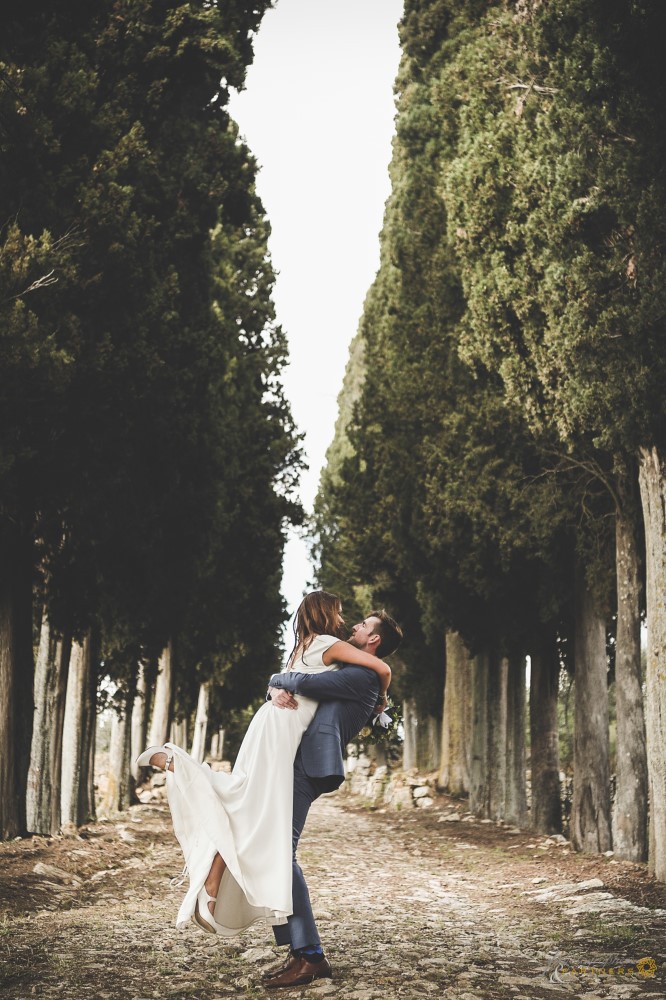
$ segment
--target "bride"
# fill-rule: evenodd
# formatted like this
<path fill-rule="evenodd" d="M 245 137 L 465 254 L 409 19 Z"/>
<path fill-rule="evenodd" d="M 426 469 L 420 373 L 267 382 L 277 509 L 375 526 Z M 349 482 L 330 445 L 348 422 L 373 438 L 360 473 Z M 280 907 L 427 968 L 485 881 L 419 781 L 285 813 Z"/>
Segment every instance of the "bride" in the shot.
<path fill-rule="evenodd" d="M 284 711 L 267 702 L 256 712 L 245 735 L 231 773 L 212 771 L 207 764 L 200 764 L 173 743 L 148 748 L 138 759 L 139 766 L 156 766 L 167 771 L 167 792 L 175 833 L 183 852 L 190 883 L 175 921 L 179 928 L 191 919 L 205 931 L 232 937 L 261 918 L 272 924 L 284 924 L 292 911 L 292 824 L 293 762 L 302 737 L 317 710 L 318 702 L 296 694 L 297 710 Z M 321 590 L 308 593 L 299 607 L 294 625 L 295 641 L 287 669 L 307 673 L 344 669 L 343 663 L 365 667 L 378 673 L 380 682 L 379 712 L 385 706 L 391 671 L 386 663 L 339 638 L 344 624 L 339 597 Z"/>

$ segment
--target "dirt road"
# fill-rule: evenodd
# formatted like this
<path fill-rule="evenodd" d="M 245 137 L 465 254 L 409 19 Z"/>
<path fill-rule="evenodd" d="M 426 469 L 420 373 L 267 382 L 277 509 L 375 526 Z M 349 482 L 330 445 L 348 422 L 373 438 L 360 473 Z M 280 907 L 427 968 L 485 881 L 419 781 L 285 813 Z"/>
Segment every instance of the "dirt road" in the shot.
<path fill-rule="evenodd" d="M 335 977 L 282 994 L 366 1000 L 396 996 L 533 1000 L 567 994 L 582 998 L 666 997 L 666 887 L 651 881 L 640 866 L 572 854 L 567 845 L 473 820 L 461 804 L 439 796 L 433 809 L 390 812 L 366 810 L 335 794 L 316 802 L 302 842 L 301 861 L 308 877 L 324 943 Z M 214 1000 L 222 997 L 264 995 L 258 975 L 278 954 L 264 928 L 258 927 L 231 942 L 222 942 L 191 927 L 177 932 L 173 922 L 184 888 L 168 885 L 183 864 L 164 804 L 138 805 L 117 820 L 94 824 L 72 837 L 16 841 L 0 845 L 0 1000 L 36 997 L 146 1000 L 150 998 Z"/>

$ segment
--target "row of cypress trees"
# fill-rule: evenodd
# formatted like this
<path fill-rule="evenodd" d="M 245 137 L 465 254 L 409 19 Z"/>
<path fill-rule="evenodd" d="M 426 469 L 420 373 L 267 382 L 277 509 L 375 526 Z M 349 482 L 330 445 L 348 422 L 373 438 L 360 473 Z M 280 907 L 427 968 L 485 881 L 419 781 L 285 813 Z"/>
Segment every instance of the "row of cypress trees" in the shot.
<path fill-rule="evenodd" d="M 268 225 L 254 188 L 256 166 L 227 111 L 230 88 L 241 88 L 252 53 L 252 38 L 270 1 L 80 0 L 60 6 L 38 0 L 5 10 L 0 45 L 0 564 L 0 835 L 53 831 L 63 818 L 81 823 L 94 807 L 91 789 L 98 676 L 105 674 L 117 684 L 116 708 L 126 712 L 134 699 L 140 663 L 154 685 L 156 660 L 166 648 L 174 671 L 167 712 L 190 711 L 201 681 L 226 679 L 230 703 L 246 705 L 274 664 L 284 609 L 279 587 L 285 526 L 301 516 L 292 492 L 300 461 L 299 443 L 279 382 L 287 350 L 270 301 L 274 277 L 267 251 Z M 26 818 L 26 782 L 30 770 L 29 814 Z"/>
<path fill-rule="evenodd" d="M 400 29 L 403 57 L 396 86 L 398 115 L 378 275 L 369 292 L 343 389 L 338 424 L 316 503 L 317 549 L 322 585 L 355 594 L 360 609 L 384 599 L 408 625 L 402 691 L 438 718 L 444 692 L 442 784 L 469 793 L 477 812 L 518 821 L 526 819 L 524 737 L 518 716 L 525 657 L 530 656 L 531 825 L 547 833 L 561 830 L 557 701 L 560 668 L 575 675 L 574 789 L 569 830 L 575 848 L 649 860 L 658 877 L 666 879 L 666 604 L 666 411 L 664 403 L 664 239 L 666 216 L 664 103 L 666 79 L 659 49 L 666 11 L 654 0 L 407 0 Z M 612 684 L 616 703 L 615 799 L 611 811 L 608 692 Z M 647 618 L 647 671 L 641 671 L 641 617 Z"/>

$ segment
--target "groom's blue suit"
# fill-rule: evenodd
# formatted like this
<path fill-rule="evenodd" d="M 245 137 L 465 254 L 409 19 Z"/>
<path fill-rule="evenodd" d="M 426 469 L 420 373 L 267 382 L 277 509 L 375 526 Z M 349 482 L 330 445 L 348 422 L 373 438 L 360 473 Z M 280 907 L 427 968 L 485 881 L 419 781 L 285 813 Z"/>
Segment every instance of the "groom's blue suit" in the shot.
<path fill-rule="evenodd" d="M 312 722 L 304 734 L 294 762 L 293 852 L 293 912 L 287 924 L 273 927 L 277 945 L 290 944 L 293 950 L 320 944 L 306 883 L 296 857 L 297 846 L 311 803 L 322 794 L 335 790 L 344 780 L 344 748 L 366 723 L 376 705 L 379 693 L 379 677 L 372 669 L 344 664 L 340 670 L 311 674 L 294 671 L 271 676 L 270 686 L 308 697 L 321 702 Z"/>

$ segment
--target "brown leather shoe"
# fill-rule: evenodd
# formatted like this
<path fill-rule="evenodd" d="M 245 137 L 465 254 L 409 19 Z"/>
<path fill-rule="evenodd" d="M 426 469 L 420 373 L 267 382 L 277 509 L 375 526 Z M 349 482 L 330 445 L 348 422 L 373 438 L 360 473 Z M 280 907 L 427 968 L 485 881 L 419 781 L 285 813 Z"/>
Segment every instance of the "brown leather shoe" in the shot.
<path fill-rule="evenodd" d="M 292 966 L 300 960 L 300 957 L 290 948 L 285 959 L 281 964 L 263 972 L 261 975 L 263 980 L 270 979 L 292 968 Z"/>
<path fill-rule="evenodd" d="M 297 956 L 297 961 L 290 968 L 263 983 L 266 989 L 288 988 L 306 984 L 321 978 L 332 978 L 332 969 L 326 957 L 317 963 L 309 962 L 304 956 Z"/>

